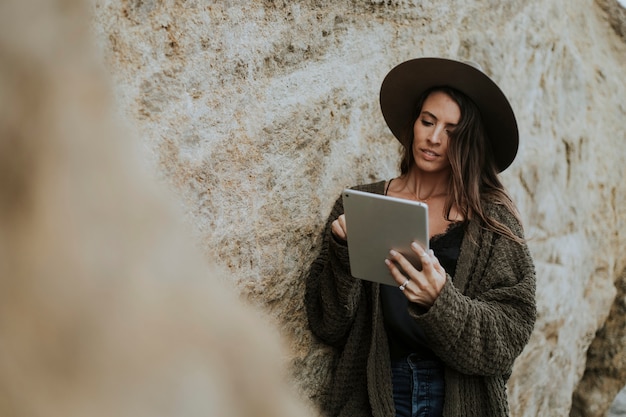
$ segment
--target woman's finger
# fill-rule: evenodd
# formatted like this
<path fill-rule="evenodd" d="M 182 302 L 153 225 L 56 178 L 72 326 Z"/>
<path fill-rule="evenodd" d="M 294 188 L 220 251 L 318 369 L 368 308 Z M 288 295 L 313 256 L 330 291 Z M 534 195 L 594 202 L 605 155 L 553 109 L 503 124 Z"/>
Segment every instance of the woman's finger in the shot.
<path fill-rule="evenodd" d="M 344 235 L 345 236 L 347 237 L 347 227 L 344 213 L 337 218 L 340 225 Z"/>
<path fill-rule="evenodd" d="M 418 270 L 400 253 L 392 249 L 389 253 L 389 258 L 397 264 L 401 268 L 404 273 L 408 277 L 412 279 L 417 279 Z"/>
<path fill-rule="evenodd" d="M 415 253 L 419 256 L 422 263 L 422 274 L 428 283 L 427 285 L 436 289 L 436 293 L 438 294 L 446 280 L 446 272 L 440 264 L 439 261 L 432 250 L 426 251 L 414 241 L 411 246 Z"/>
<path fill-rule="evenodd" d="M 412 242 L 411 244 L 411 248 L 414 252 L 415 254 L 419 256 L 420 260 L 423 264 L 426 263 L 430 263 L 431 259 L 429 253 L 421 246 L 416 242 Z"/>
<path fill-rule="evenodd" d="M 410 284 L 410 278 L 402 273 L 393 260 L 389 259 L 385 259 L 385 262 L 393 278 L 401 289 L 404 291 L 407 289 L 408 284 Z"/>
<path fill-rule="evenodd" d="M 434 253 L 431 248 L 428 252 L 430 256 L 434 269 L 440 274 L 444 276 L 448 275 L 447 274 L 443 267 L 440 263 L 438 259 L 434 255 Z"/>
<path fill-rule="evenodd" d="M 331 225 L 331 230 L 334 235 L 339 238 L 343 240 L 347 240 L 347 235 L 345 231 L 345 227 L 342 226 L 340 220 L 338 219 L 334 221 L 333 221 Z"/>

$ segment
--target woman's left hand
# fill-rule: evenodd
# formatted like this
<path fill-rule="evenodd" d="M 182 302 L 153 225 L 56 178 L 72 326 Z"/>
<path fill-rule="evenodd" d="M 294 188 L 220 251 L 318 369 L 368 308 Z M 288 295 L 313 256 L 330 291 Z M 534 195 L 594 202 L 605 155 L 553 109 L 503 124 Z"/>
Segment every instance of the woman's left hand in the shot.
<path fill-rule="evenodd" d="M 422 271 L 417 270 L 401 253 L 391 250 L 389 256 L 385 261 L 394 279 L 398 284 L 409 301 L 416 303 L 425 307 L 431 307 L 439 295 L 446 282 L 447 276 L 445 271 L 432 251 L 427 252 L 420 246 L 413 241 L 411 248 L 419 257 L 422 265 Z M 404 273 L 398 268 L 398 264 Z"/>

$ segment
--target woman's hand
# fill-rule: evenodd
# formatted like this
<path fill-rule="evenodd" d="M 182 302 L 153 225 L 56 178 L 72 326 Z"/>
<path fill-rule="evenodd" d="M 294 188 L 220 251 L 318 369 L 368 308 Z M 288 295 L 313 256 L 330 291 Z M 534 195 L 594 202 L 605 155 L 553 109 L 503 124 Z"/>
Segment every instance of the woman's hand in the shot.
<path fill-rule="evenodd" d="M 422 270 L 418 271 L 403 255 L 395 251 L 390 251 L 389 257 L 385 261 L 394 279 L 398 284 L 409 301 L 416 303 L 425 307 L 431 307 L 439 295 L 446 282 L 446 273 L 435 256 L 432 251 L 427 252 L 420 246 L 413 241 L 411 248 L 420 258 L 422 266 Z M 406 273 L 403 274 L 398 266 Z"/>
<path fill-rule="evenodd" d="M 345 214 L 341 214 L 336 220 L 332 222 L 331 226 L 331 230 L 334 235 L 339 238 L 343 240 L 347 240 L 347 231 L 345 219 Z"/>

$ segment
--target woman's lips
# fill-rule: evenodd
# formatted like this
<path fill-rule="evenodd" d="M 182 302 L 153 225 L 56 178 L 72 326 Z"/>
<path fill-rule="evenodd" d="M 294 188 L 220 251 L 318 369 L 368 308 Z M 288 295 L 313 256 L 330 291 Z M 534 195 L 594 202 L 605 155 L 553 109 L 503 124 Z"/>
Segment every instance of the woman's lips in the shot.
<path fill-rule="evenodd" d="M 421 152 L 424 158 L 425 159 L 429 161 L 435 160 L 440 155 L 431 150 L 427 149 L 421 149 Z"/>

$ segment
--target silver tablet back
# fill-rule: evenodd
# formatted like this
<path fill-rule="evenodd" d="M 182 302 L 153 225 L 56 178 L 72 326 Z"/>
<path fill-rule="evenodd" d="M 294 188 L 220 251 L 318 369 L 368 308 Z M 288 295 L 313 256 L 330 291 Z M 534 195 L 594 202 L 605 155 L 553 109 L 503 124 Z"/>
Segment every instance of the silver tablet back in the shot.
<path fill-rule="evenodd" d="M 428 250 L 428 205 L 419 202 L 348 189 L 345 189 L 342 194 L 346 224 L 351 273 L 354 277 L 394 286 L 398 285 L 393 279 L 384 261 L 388 257 L 389 251 L 393 249 L 401 253 L 414 265 L 419 268 L 419 259 L 410 248 L 410 244 L 415 240 Z"/>

